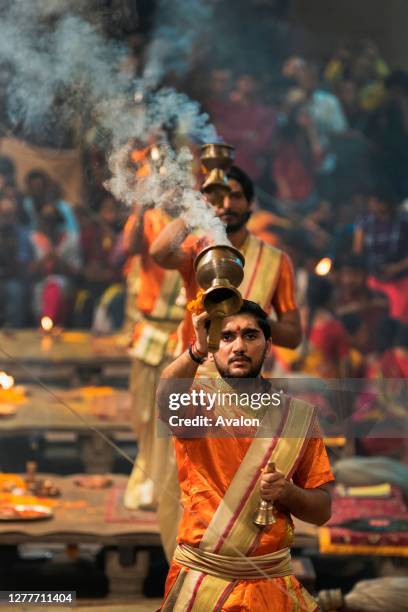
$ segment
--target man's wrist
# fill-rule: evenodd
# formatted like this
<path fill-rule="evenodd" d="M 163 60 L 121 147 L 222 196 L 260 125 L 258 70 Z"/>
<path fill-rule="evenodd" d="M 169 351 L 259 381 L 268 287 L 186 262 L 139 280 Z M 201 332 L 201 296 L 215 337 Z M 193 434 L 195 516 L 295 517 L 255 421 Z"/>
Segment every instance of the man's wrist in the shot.
<path fill-rule="evenodd" d="M 195 342 L 194 342 L 192 346 L 194 352 L 200 357 L 207 357 L 208 353 L 208 350 L 201 346 L 199 343 Z"/>
<path fill-rule="evenodd" d="M 193 344 L 189 346 L 188 351 L 190 358 L 196 363 L 200 365 L 204 362 L 206 358 L 206 354 L 200 354 L 198 350 L 196 349 L 194 344 Z"/>
<path fill-rule="evenodd" d="M 294 487 L 293 483 L 287 480 L 285 480 L 285 485 L 276 501 L 287 507 L 290 502 L 293 492 Z"/>

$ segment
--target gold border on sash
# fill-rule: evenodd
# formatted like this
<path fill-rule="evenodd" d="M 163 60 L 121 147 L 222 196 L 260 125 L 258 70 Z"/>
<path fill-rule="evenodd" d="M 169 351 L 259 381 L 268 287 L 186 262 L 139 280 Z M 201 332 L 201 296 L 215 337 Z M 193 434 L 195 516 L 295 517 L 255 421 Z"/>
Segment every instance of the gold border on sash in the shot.
<path fill-rule="evenodd" d="M 281 258 L 281 251 L 262 242 L 255 236 L 250 233 L 247 243 L 242 250 L 245 257 L 244 279 L 239 288 L 240 292 L 244 298 L 257 302 L 263 308 L 268 311 L 271 309 L 271 300 L 278 281 Z M 268 278 L 268 282 L 264 281 Z"/>

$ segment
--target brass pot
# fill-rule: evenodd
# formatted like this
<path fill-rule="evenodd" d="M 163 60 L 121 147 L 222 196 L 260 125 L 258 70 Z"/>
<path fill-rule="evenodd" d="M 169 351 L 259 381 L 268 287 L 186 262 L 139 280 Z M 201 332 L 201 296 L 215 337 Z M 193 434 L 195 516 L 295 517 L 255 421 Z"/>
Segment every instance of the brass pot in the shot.
<path fill-rule="evenodd" d="M 243 280 L 245 259 L 239 251 L 230 245 L 212 245 L 202 250 L 195 259 L 194 266 L 198 285 L 204 290 L 203 301 L 204 307 L 211 317 L 209 333 L 209 352 L 216 352 L 219 347 L 222 318 L 235 314 L 241 308 L 242 302 L 241 294 L 237 288 Z"/>
<path fill-rule="evenodd" d="M 234 160 L 234 147 L 224 143 L 204 144 L 201 149 L 201 161 L 203 168 L 203 172 L 207 174 L 202 185 L 202 191 L 207 193 L 209 202 L 216 207 L 222 206 L 224 199 L 231 191 L 226 173 L 231 166 Z"/>
<path fill-rule="evenodd" d="M 223 143 L 209 143 L 211 144 L 206 144 L 201 147 L 201 162 L 207 172 L 208 172 L 214 169 L 228 170 L 233 163 L 235 155 L 234 146 Z"/>

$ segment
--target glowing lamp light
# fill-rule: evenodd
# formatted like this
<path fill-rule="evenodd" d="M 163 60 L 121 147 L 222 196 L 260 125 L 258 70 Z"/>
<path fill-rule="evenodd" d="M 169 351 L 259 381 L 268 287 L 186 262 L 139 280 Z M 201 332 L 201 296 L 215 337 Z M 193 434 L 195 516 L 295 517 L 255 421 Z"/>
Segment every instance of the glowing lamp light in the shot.
<path fill-rule="evenodd" d="M 6 372 L 2 371 L 1 373 L 0 371 L 0 386 L 3 390 L 7 390 L 12 388 L 14 384 L 14 378 L 6 373 Z"/>
<path fill-rule="evenodd" d="M 317 264 L 315 268 L 315 273 L 320 276 L 326 276 L 331 271 L 332 267 L 332 262 L 330 258 L 327 257 L 323 257 Z"/>
<path fill-rule="evenodd" d="M 161 156 L 161 154 L 160 149 L 156 146 L 152 146 L 150 153 L 151 159 L 154 161 L 159 161 Z"/>
<path fill-rule="evenodd" d="M 41 320 L 41 325 L 42 329 L 46 332 L 50 332 L 52 329 L 54 325 L 52 320 L 50 317 L 46 316 L 43 316 Z"/>

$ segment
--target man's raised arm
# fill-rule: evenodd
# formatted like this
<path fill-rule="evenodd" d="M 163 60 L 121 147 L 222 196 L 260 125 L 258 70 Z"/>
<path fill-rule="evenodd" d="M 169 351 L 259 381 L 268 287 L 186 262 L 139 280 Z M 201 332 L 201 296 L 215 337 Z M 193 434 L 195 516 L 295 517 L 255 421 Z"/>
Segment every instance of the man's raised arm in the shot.
<path fill-rule="evenodd" d="M 157 392 L 156 397 L 159 408 L 160 416 L 165 422 L 168 422 L 169 408 L 169 398 L 172 393 L 185 393 L 189 391 L 201 361 L 207 356 L 208 350 L 207 330 L 204 325 L 209 318 L 208 312 L 205 312 L 193 317 L 193 321 L 196 339 L 195 343 L 178 357 L 163 370 Z"/>
<path fill-rule="evenodd" d="M 180 269 L 188 256 L 182 250 L 181 245 L 189 232 L 183 219 L 176 219 L 168 224 L 154 241 L 151 246 L 150 250 L 150 254 L 157 264 L 166 269 Z"/>

